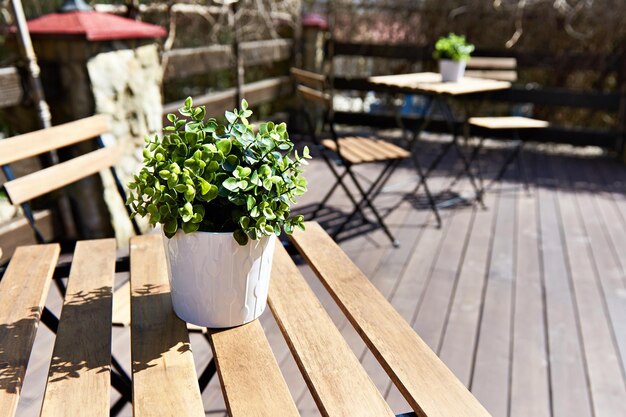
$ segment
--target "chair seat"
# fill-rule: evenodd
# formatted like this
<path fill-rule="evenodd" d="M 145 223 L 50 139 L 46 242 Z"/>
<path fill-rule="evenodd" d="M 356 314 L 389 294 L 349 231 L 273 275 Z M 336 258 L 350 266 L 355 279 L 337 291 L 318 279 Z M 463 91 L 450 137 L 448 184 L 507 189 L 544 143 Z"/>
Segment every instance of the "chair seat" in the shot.
<path fill-rule="evenodd" d="M 469 119 L 470 125 L 491 129 L 517 129 L 540 128 L 545 128 L 550 124 L 546 121 L 524 117 L 516 116 L 505 116 L 503 117 L 473 117 Z"/>
<path fill-rule="evenodd" d="M 376 162 L 407 158 L 411 155 L 408 151 L 398 146 L 386 141 L 378 139 L 364 137 L 353 136 L 349 137 L 343 137 L 339 139 L 340 156 L 344 159 L 352 164 L 359 164 L 371 162 Z M 322 145 L 328 149 L 337 152 L 337 145 L 335 141 L 331 139 L 322 140 Z"/>

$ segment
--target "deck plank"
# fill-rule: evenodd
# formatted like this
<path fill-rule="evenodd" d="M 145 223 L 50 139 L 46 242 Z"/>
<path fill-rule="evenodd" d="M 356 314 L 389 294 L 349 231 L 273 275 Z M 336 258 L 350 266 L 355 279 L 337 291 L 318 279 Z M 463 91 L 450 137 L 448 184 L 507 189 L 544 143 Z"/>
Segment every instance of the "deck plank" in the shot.
<path fill-rule="evenodd" d="M 474 364 L 474 355 L 480 321 L 483 289 L 487 273 L 488 259 L 490 252 L 495 216 L 493 207 L 497 206 L 498 195 L 494 196 L 489 194 L 484 197 L 489 210 L 477 210 L 469 235 L 469 239 L 466 252 L 460 267 L 457 285 L 452 302 L 449 318 L 443 337 L 439 355 L 444 362 L 466 386 L 470 385 L 471 377 Z"/>
<path fill-rule="evenodd" d="M 563 229 L 581 330 L 582 340 L 593 408 L 595 417 L 626 415 L 626 390 L 618 351 L 614 341 L 610 317 L 616 322 L 623 322 L 626 315 L 626 300 L 620 299 L 617 294 L 626 292 L 622 285 L 620 269 L 613 257 L 609 242 L 605 238 L 597 214 L 597 209 L 587 191 L 581 189 L 575 193 L 570 191 L 559 191 L 559 205 L 563 223 Z M 558 179 L 566 184 L 568 180 L 562 171 L 566 168 L 557 163 Z M 604 267 L 604 273 L 600 277 L 596 273 L 596 264 Z M 585 174 L 571 169 L 568 171 L 580 179 Z"/>
<path fill-rule="evenodd" d="M 512 358 L 511 373 L 511 392 L 510 417 L 551 417 L 547 343 L 546 337 L 544 295 L 542 285 L 541 264 L 536 191 L 533 186 L 529 194 L 524 193 L 518 196 L 517 213 L 517 239 L 515 297 L 514 306 Z"/>
<path fill-rule="evenodd" d="M 196 373 L 187 330 L 184 322 L 177 317 L 173 311 L 161 234 L 151 234 L 131 238 L 131 347 L 133 382 L 133 416 L 138 417 L 144 416 L 175 417 L 183 415 L 189 417 L 200 417 L 205 415 L 197 381 Z"/>
<path fill-rule="evenodd" d="M 112 289 L 115 271 L 116 244 L 114 239 L 77 242 L 71 269 L 65 300 L 61 315 L 51 362 L 41 415 L 46 417 L 77 416 L 109 416 L 110 399 Z"/>
<path fill-rule="evenodd" d="M 504 417 L 508 415 L 510 388 L 510 370 L 514 275 L 514 261 L 516 230 L 516 196 L 514 192 L 500 191 L 502 194 L 493 210 L 497 210 L 496 221 L 483 304 L 482 319 L 480 327 L 471 389 L 476 396 L 495 417 Z"/>
<path fill-rule="evenodd" d="M 567 263 L 563 241 L 561 220 L 556 199 L 556 185 L 545 156 L 538 158 L 538 173 L 541 177 L 538 187 L 538 192 L 542 262 L 546 302 L 546 312 L 552 399 L 553 417 L 570 417 L 574 415 L 581 417 L 588 417 L 592 415 L 589 390 L 587 384 L 584 361 L 574 303 L 570 274 Z"/>
<path fill-rule="evenodd" d="M 60 247 L 56 244 L 20 247 L 16 250 L 0 284 L 0 415 L 4 417 L 12 417 L 15 413 L 35 336 L 50 284 L 53 271 L 60 252 Z"/>

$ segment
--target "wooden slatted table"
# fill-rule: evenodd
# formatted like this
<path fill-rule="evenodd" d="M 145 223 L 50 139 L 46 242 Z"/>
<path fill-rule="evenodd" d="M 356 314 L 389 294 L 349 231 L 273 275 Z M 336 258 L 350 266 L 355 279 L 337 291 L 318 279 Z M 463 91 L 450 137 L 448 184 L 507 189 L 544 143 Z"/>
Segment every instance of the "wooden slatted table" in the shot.
<path fill-rule="evenodd" d="M 424 173 L 424 180 L 420 179 L 419 187 L 428 176 L 439 164 L 450 150 L 454 147 L 463 165 L 463 172 L 469 179 L 475 191 L 476 199 L 482 203 L 482 180 L 478 171 L 478 178 L 473 174 L 471 165 L 473 160 L 465 155 L 459 144 L 459 132 L 456 126 L 457 121 L 449 101 L 451 99 L 473 94 L 510 89 L 511 82 L 488 79 L 465 77 L 456 82 L 443 82 L 440 74 L 429 72 L 417 73 L 376 76 L 368 77 L 368 82 L 375 85 L 388 87 L 390 93 L 412 94 L 427 95 L 430 99 L 424 111 L 423 123 L 414 130 L 410 138 L 406 138 L 408 148 L 412 150 L 423 132 L 433 120 L 436 112 L 445 121 L 452 136 L 452 140 L 443 146 L 441 151 L 433 160 Z M 465 130 L 464 134 L 467 142 L 469 126 L 469 112 L 465 106 L 461 106 L 462 111 L 461 120 Z M 445 206 L 464 201 L 462 197 L 445 202 Z M 405 132 L 400 115 L 398 114 L 399 127 Z"/>
<path fill-rule="evenodd" d="M 307 231 L 294 234 L 293 243 L 341 308 L 418 416 L 488 417 L 488 413 L 464 386 L 427 346 L 317 223 L 307 223 Z M 112 290 L 115 265 L 115 242 L 111 239 L 78 242 L 71 269 L 42 408 L 41 416 L 104 416 L 109 414 L 112 298 Z M 131 347 L 133 382 L 133 416 L 205 416 L 186 325 L 173 313 L 161 235 L 151 234 L 132 238 L 130 243 L 131 269 Z M 271 281 L 269 305 L 322 415 L 336 417 L 346 416 L 377 417 L 394 415 L 280 242 L 276 249 Z M 28 360 L 46 296 L 59 253 L 59 247 L 53 244 L 18 248 L 0 284 L 0 417 L 14 416 Z M 231 416 L 299 416 L 298 411 L 260 324 L 255 321 L 236 328 L 208 331 L 227 408 Z"/>

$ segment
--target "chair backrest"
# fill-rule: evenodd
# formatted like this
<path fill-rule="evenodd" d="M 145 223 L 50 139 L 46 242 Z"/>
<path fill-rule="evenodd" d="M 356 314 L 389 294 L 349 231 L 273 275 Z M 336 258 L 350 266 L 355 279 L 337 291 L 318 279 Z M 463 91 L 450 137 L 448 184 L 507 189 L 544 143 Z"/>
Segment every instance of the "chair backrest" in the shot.
<path fill-rule="evenodd" d="M 18 205 L 63 187 L 112 166 L 118 161 L 120 154 L 116 146 L 100 149 L 26 175 L 19 178 L 9 178 L 4 185 L 8 198 L 13 205 Z M 0 141 L 0 166 L 7 166 L 8 164 L 98 137 L 109 130 L 107 118 L 101 114 L 50 128 L 12 137 Z"/>
<path fill-rule="evenodd" d="M 471 57 L 466 66 L 466 76 L 470 77 L 479 78 L 493 79 L 501 81 L 508 81 L 513 82 L 517 80 L 517 62 L 515 58 L 505 57 Z"/>
<path fill-rule="evenodd" d="M 102 115 L 96 115 L 61 125 L 0 140 L 0 165 L 8 180 L 2 185 L 12 205 L 21 205 L 38 242 L 42 243 L 44 239 L 36 224 L 29 202 L 33 199 L 57 190 L 106 169 L 110 169 L 118 192 L 124 201 L 126 200 L 125 191 L 114 169 L 114 165 L 121 157 L 120 149 L 116 146 L 105 147 L 100 136 L 109 131 L 108 117 Z M 63 162 L 42 169 L 18 178 L 14 176 L 9 164 L 85 141 L 97 138 L 99 149 Z M 139 234 L 140 230 L 133 218 L 132 222 L 135 233 Z"/>
<path fill-rule="evenodd" d="M 324 75 L 296 68 L 291 68 L 291 73 L 295 80 L 297 85 L 297 92 L 304 100 L 322 106 L 326 109 L 332 109 L 332 97 L 326 92 L 327 88 L 326 78 Z"/>

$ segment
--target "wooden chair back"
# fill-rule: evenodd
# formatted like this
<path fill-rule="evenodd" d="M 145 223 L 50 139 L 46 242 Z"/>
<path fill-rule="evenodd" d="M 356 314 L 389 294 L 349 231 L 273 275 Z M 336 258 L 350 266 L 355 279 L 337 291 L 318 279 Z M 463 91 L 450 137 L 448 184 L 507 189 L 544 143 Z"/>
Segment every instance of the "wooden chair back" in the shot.
<path fill-rule="evenodd" d="M 26 216 L 35 232 L 38 240 L 42 239 L 35 223 L 29 203 L 33 199 L 57 190 L 106 169 L 111 169 L 119 193 L 125 201 L 125 192 L 112 166 L 122 157 L 118 146 L 104 147 L 100 136 L 110 130 L 107 117 L 103 115 L 96 115 L 90 117 L 48 128 L 0 140 L 0 164 L 8 180 L 2 185 L 11 204 L 22 206 Z M 89 140 L 97 139 L 99 149 L 63 162 L 50 166 L 29 174 L 16 178 L 10 166 L 12 163 Z M 133 221 L 134 230 L 139 230 Z"/>
<path fill-rule="evenodd" d="M 324 75 L 296 68 L 291 68 L 291 74 L 296 82 L 298 95 L 304 100 L 310 103 L 322 106 L 324 109 L 328 110 L 332 108 L 332 97 L 326 92 L 327 88 L 326 78 Z"/>
<path fill-rule="evenodd" d="M 466 66 L 466 76 L 470 77 L 490 79 L 513 82 L 517 80 L 517 61 L 515 58 L 505 57 L 471 57 Z"/>
<path fill-rule="evenodd" d="M 120 155 L 116 147 L 100 149 L 78 157 L 37 171 L 18 178 L 9 178 L 4 185 L 8 198 L 13 205 L 18 205 L 63 187 L 114 165 L 118 160 Z M 106 116 L 98 115 L 54 127 L 16 136 L 0 141 L 0 165 L 5 166 L 11 163 L 78 143 L 97 137 L 109 130 Z"/>

